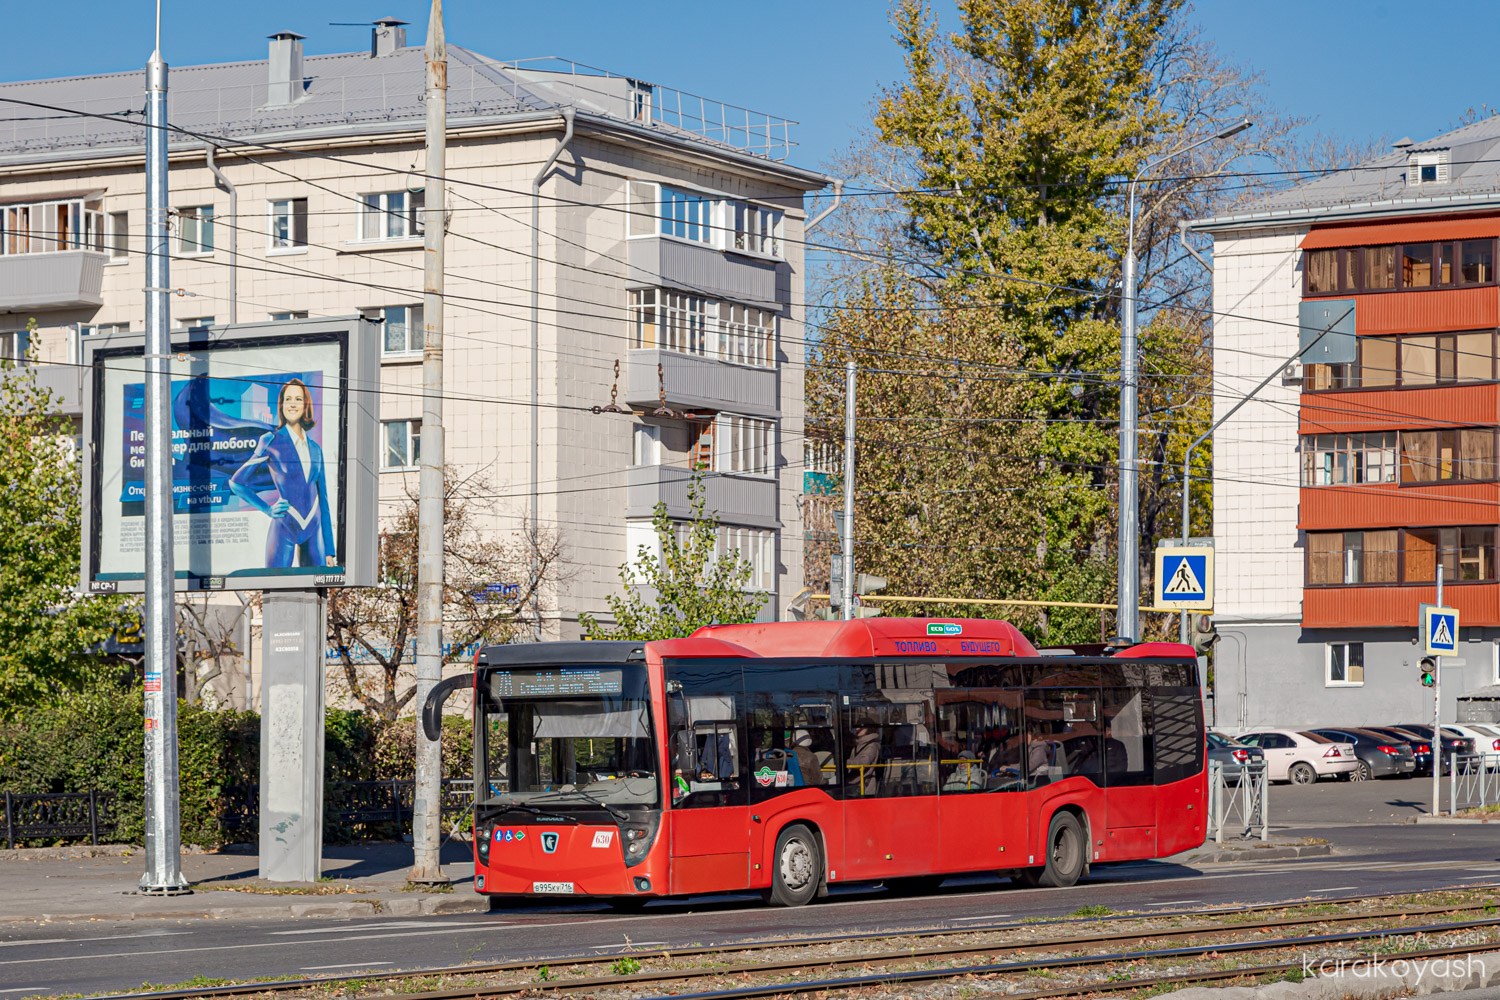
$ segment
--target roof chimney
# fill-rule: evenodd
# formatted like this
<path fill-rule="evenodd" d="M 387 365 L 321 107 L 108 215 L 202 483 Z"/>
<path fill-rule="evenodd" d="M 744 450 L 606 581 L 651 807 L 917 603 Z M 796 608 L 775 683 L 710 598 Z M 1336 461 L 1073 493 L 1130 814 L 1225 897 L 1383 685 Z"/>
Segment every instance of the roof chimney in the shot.
<path fill-rule="evenodd" d="M 371 58 L 387 56 L 406 46 L 406 35 L 404 26 L 408 23 L 393 17 L 387 17 L 373 21 L 371 48 Z"/>
<path fill-rule="evenodd" d="M 268 91 L 267 106 L 284 106 L 293 103 L 302 96 L 304 82 L 302 41 L 306 37 L 288 30 L 270 35 Z"/>

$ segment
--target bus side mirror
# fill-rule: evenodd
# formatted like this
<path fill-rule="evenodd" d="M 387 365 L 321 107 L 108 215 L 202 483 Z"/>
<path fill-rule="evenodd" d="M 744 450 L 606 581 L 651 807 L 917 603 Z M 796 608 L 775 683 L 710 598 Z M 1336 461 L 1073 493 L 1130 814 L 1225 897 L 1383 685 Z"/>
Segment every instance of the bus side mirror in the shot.
<path fill-rule="evenodd" d="M 460 688 L 473 686 L 475 682 L 475 674 L 471 672 L 443 680 L 430 691 L 422 707 L 422 723 L 424 735 L 431 742 L 439 741 L 441 734 L 441 718 L 443 705 L 452 692 Z"/>

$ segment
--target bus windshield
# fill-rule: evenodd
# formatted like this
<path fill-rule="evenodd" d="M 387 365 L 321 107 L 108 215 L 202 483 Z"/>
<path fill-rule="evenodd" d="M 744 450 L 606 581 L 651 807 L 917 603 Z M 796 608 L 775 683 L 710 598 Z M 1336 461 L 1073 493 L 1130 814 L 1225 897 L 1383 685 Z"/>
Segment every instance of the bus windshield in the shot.
<path fill-rule="evenodd" d="M 550 811 L 579 807 L 611 809 L 658 806 L 660 795 L 645 667 L 636 665 L 580 666 L 497 669 L 485 672 L 478 687 L 482 715 L 481 746 L 476 747 L 477 806 L 517 805 Z"/>

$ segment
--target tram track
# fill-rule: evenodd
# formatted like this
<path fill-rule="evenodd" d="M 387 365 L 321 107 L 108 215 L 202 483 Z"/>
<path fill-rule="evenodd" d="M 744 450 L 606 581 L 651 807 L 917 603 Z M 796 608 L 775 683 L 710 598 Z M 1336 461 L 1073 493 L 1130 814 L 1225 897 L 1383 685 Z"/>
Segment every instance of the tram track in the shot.
<path fill-rule="evenodd" d="M 744 942 L 563 957 L 551 957 L 398 972 L 380 972 L 115 995 L 107 1000 L 185 1000 L 304 992 L 321 996 L 339 992 L 341 986 L 387 984 L 390 988 L 453 976 L 467 979 L 462 988 L 380 993 L 386 1000 L 451 1000 L 510 996 L 538 991 L 550 993 L 628 989 L 746 976 L 784 976 L 813 969 L 833 971 L 870 966 L 932 963 L 983 955 L 993 959 L 988 963 L 769 984 L 746 993 L 710 991 L 703 996 L 764 996 L 821 989 L 834 992 L 885 983 L 920 982 L 971 975 L 1016 975 L 1121 963 L 1248 953 L 1300 947 L 1324 947 L 1375 938 L 1446 934 L 1500 927 L 1500 917 L 1411 925 L 1410 919 L 1497 911 L 1496 897 L 1428 906 L 1404 906 L 1354 913 L 1276 913 L 1312 906 L 1327 907 L 1425 895 L 1407 892 L 1336 899 L 1301 900 L 1184 912 L 1119 914 L 1086 922 L 1231 917 L 1266 913 L 1266 918 L 1170 927 L 1129 928 L 1090 934 L 987 942 L 973 940 L 984 935 L 1051 929 L 1079 920 L 1009 922 L 986 925 Z M 555 978 L 547 970 L 584 969 L 606 965 L 639 969 L 646 963 L 687 961 L 717 954 L 846 947 L 884 940 L 914 941 L 963 938 L 948 945 L 713 966 L 697 966 L 602 976 Z M 1307 926 L 1401 922 L 1332 934 L 1228 941 L 1222 939 Z M 511 983 L 478 984 L 473 977 L 513 975 L 540 971 L 544 978 Z M 1080 950 L 1090 954 L 996 963 L 994 957 Z M 1125 945 L 1199 938 L 1197 943 L 1168 948 L 1117 950 Z M 1500 885 L 1449 888 L 1441 892 L 1486 892 Z"/>

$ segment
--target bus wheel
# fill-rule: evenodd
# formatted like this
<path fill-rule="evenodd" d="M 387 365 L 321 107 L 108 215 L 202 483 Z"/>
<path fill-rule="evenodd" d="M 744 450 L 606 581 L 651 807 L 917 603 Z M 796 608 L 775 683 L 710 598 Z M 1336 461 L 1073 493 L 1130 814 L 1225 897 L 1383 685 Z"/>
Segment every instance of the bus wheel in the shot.
<path fill-rule="evenodd" d="M 1066 887 L 1074 885 L 1082 874 L 1085 864 L 1084 837 L 1078 820 L 1069 812 L 1059 811 L 1052 816 L 1046 843 L 1046 862 L 1037 879 L 1037 885 L 1052 887 Z"/>
<path fill-rule="evenodd" d="M 818 891 L 822 873 L 822 858 L 816 837 L 808 827 L 794 823 L 782 830 L 777 838 L 774 856 L 773 882 L 769 897 L 770 904 L 781 906 L 800 906 L 810 901 Z"/>

